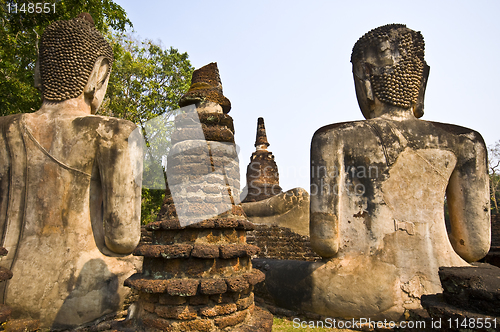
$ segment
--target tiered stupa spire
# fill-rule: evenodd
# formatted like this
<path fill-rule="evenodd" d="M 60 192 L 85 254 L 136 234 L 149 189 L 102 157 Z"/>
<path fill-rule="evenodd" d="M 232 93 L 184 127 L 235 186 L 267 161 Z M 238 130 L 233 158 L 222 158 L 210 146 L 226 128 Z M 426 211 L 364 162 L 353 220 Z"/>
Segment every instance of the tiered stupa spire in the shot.
<path fill-rule="evenodd" d="M 268 151 L 269 144 L 267 136 L 263 117 L 259 117 L 258 120 L 255 146 L 257 150 L 252 155 L 250 159 L 250 163 L 247 168 L 247 175 L 246 173 L 248 193 L 242 202 L 254 202 L 263 200 L 282 193 L 282 189 L 279 184 L 279 177 L 278 168 L 273 156 L 272 152 Z"/>

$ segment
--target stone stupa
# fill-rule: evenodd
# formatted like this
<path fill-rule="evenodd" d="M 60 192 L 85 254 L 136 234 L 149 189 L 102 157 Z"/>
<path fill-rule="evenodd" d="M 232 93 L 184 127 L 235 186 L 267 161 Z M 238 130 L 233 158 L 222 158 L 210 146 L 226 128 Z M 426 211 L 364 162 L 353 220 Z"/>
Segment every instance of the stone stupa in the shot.
<path fill-rule="evenodd" d="M 255 144 L 256 150 L 251 156 L 246 175 L 248 192 L 246 196 L 242 201 L 243 203 L 260 201 L 282 193 L 282 189 L 279 184 L 279 176 L 277 164 L 274 159 L 274 155 L 267 149 L 270 144 L 267 139 L 266 131 L 263 118 L 259 117 Z"/>
<path fill-rule="evenodd" d="M 268 148 L 269 144 L 263 117 L 258 118 L 255 146 L 256 151 L 252 153 L 246 175 L 247 185 L 242 195 L 242 206 L 247 216 L 251 222 L 257 225 L 258 232 L 265 237 L 265 233 L 272 237 L 273 230 L 267 228 L 267 226 L 274 227 L 274 226 L 287 228 L 301 236 L 309 236 L 309 194 L 302 188 L 294 188 L 285 192 L 284 193 L 279 183 L 279 176 L 278 167 L 273 154 Z M 260 248 L 264 247 L 265 243 L 261 243 Z"/>
<path fill-rule="evenodd" d="M 139 291 L 140 296 L 136 323 L 147 331 L 271 331 L 272 315 L 255 306 L 253 290 L 254 285 L 264 280 L 263 272 L 252 268 L 251 257 L 259 251 L 258 247 L 246 243 L 246 231 L 253 229 L 253 224 L 248 221 L 237 199 L 239 192 L 239 167 L 234 141 L 233 119 L 227 114 L 231 107 L 229 100 L 222 95 L 222 87 L 216 63 L 212 63 L 194 71 L 190 90 L 180 99 L 179 106 L 186 107 L 186 112 L 177 116 L 175 120 L 176 129 L 172 136 L 172 147 L 168 155 L 167 172 L 168 186 L 165 200 L 157 220 L 146 227 L 152 231 L 152 243 L 140 245 L 135 251 L 136 255 L 144 256 L 143 272 L 128 279 L 125 284 Z"/>

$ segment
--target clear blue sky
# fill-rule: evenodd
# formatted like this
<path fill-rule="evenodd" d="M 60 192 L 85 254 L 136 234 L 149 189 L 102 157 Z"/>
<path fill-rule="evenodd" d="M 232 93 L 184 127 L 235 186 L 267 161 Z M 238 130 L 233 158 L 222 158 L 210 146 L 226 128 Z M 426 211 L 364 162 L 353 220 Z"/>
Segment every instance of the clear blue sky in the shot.
<path fill-rule="evenodd" d="M 298 186 L 309 190 L 309 155 L 311 138 L 316 130 L 327 124 L 364 119 L 357 104 L 349 59 L 353 45 L 363 34 L 376 27 L 391 23 L 402 23 L 415 30 L 422 31 L 426 44 L 426 59 L 431 68 L 426 94 L 424 120 L 446 122 L 471 128 L 480 132 L 489 146 L 500 139 L 500 111 L 499 100 L 500 1 L 317 1 L 152 1 L 116 0 L 127 12 L 140 39 L 161 40 L 164 47 L 173 47 L 182 52 L 187 52 L 194 67 L 199 68 L 211 62 L 218 62 L 225 96 L 231 100 L 236 142 L 240 148 L 240 166 L 243 188 L 246 169 L 254 146 L 257 118 L 264 117 L 269 142 L 280 172 L 280 183 L 285 191 Z"/>

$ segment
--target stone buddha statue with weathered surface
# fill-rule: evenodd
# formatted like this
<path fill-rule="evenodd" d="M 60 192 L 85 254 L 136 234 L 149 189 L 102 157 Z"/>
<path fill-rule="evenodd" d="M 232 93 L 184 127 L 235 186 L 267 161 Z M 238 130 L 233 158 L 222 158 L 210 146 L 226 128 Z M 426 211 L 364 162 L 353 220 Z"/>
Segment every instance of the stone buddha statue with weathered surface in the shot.
<path fill-rule="evenodd" d="M 77 18 L 67 21 L 58 21 L 47 27 L 41 39 L 37 82 L 41 89 L 43 102 L 39 111 L 28 114 L 17 114 L 0 118 L 0 230 L 2 245 L 8 249 L 8 255 L 1 260 L 1 265 L 12 270 L 14 276 L 0 292 L 0 298 L 13 309 L 12 318 L 30 318 L 40 321 L 41 327 L 66 328 L 89 322 L 111 312 L 119 310 L 129 289 L 123 287 L 123 281 L 132 274 L 140 263 L 140 259 L 127 255 L 134 250 L 140 239 L 140 217 L 142 166 L 142 139 L 134 124 L 125 120 L 94 115 L 102 102 L 108 83 L 113 57 L 112 48 L 95 28 L 89 14 L 82 14 Z"/>
<path fill-rule="evenodd" d="M 331 317 L 348 318 L 382 318 L 399 319 L 407 310 L 420 307 L 420 295 L 442 291 L 437 269 L 442 266 L 464 266 L 485 256 L 490 247 L 490 214 L 486 147 L 480 134 L 468 128 L 417 119 L 423 115 L 423 100 L 429 68 L 424 59 L 424 42 L 421 34 L 398 24 L 381 26 L 365 34 L 354 46 L 351 59 L 358 103 L 366 120 L 334 124 L 319 129 L 314 135 L 311 145 L 311 187 L 310 228 L 311 246 L 323 258 L 323 262 L 307 265 L 293 264 L 295 270 L 300 270 L 304 277 L 296 282 L 303 290 L 292 287 L 297 296 L 287 301 L 303 309 Z M 445 223 L 443 209 L 446 196 L 450 218 L 449 230 Z M 273 278 L 267 274 L 267 284 Z"/>

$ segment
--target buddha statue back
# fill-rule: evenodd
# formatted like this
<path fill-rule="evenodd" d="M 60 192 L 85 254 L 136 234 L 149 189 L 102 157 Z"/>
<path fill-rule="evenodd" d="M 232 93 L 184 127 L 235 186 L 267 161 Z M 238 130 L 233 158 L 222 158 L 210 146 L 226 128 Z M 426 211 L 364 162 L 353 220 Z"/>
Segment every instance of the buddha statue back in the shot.
<path fill-rule="evenodd" d="M 485 256 L 490 247 L 490 223 L 489 192 L 485 145 L 481 135 L 473 130 L 458 126 L 421 120 L 424 96 L 429 69 L 424 59 L 424 40 L 420 33 L 399 24 L 391 24 L 372 30 L 359 39 L 354 46 L 351 59 L 358 103 L 366 120 L 333 124 L 321 128 L 314 134 L 311 145 L 310 235 L 312 248 L 323 258 L 323 263 L 293 263 L 295 270 L 309 271 L 296 284 L 303 285 L 286 301 L 301 309 L 330 317 L 344 318 L 401 319 L 408 310 L 420 308 L 421 294 L 436 293 L 442 291 L 437 269 L 442 266 L 464 266 Z M 291 268 L 279 272 L 280 267 L 266 274 L 266 279 L 283 286 Z M 447 198 L 450 220 L 450 230 L 445 226 L 443 202 Z"/>
<path fill-rule="evenodd" d="M 140 259 L 129 256 L 140 240 L 140 209 L 142 166 L 142 151 L 141 136 L 133 123 L 125 120 L 94 115 L 102 102 L 106 89 L 113 59 L 112 48 L 94 27 L 90 15 L 83 14 L 75 19 L 55 22 L 47 27 L 41 39 L 36 82 L 41 89 L 43 102 L 39 111 L 28 114 L 17 114 L 0 118 L 1 133 L 0 138 L 0 185 L 2 189 L 0 202 L 0 228 L 2 242 L 9 252 L 1 261 L 1 265 L 12 270 L 14 275 L 0 294 L 1 300 L 12 308 L 12 318 L 25 318 L 39 320 L 42 328 L 71 328 L 91 321 L 120 309 L 128 290 L 122 282 L 140 266 Z"/>

